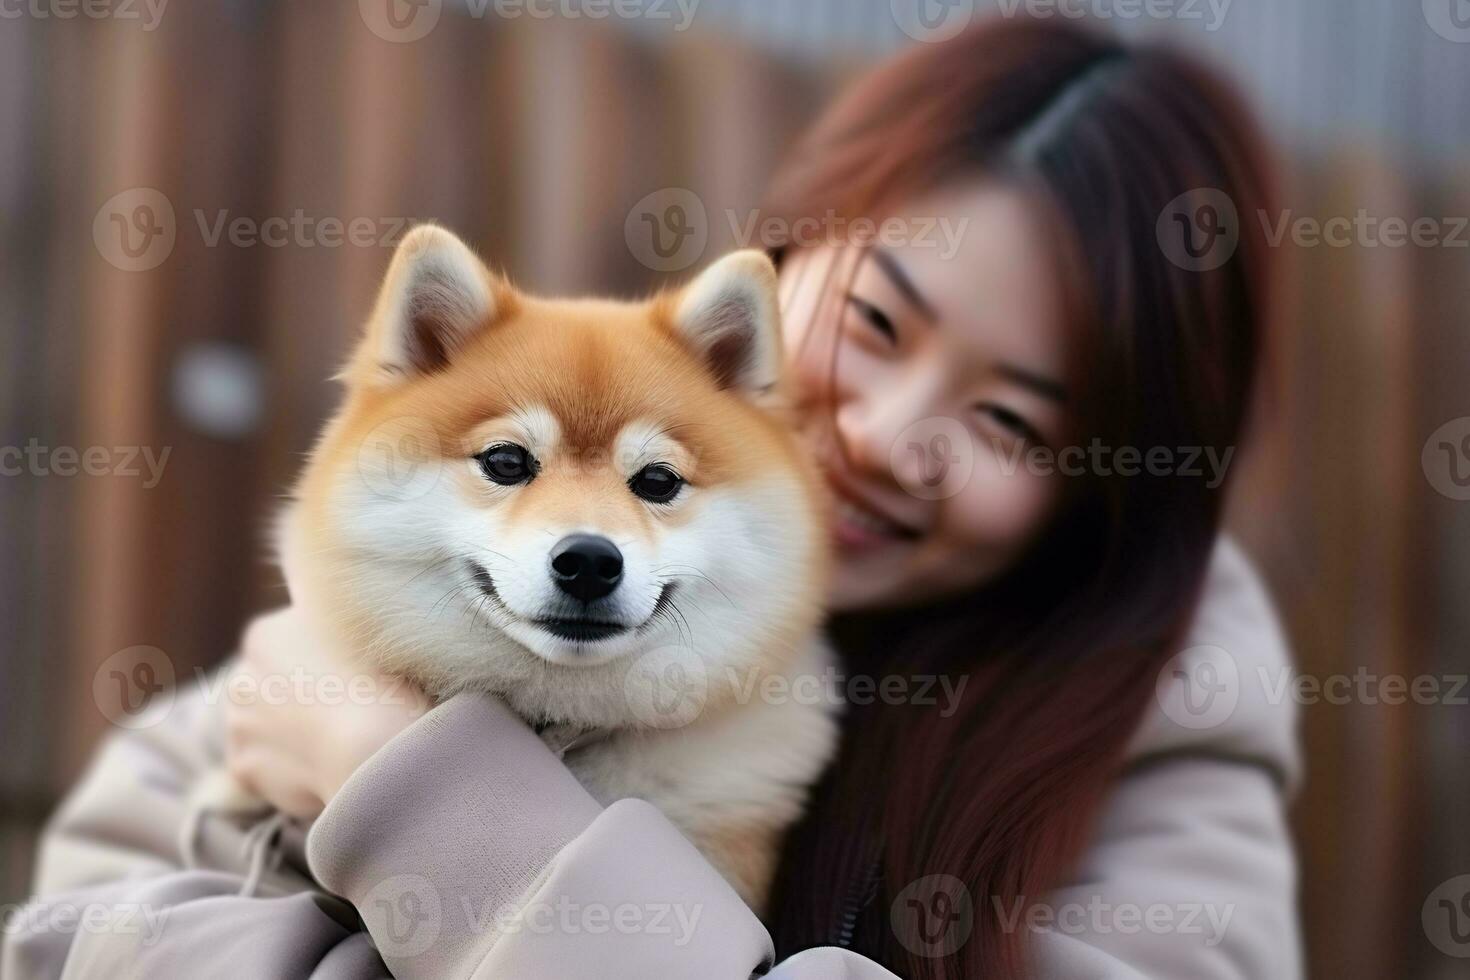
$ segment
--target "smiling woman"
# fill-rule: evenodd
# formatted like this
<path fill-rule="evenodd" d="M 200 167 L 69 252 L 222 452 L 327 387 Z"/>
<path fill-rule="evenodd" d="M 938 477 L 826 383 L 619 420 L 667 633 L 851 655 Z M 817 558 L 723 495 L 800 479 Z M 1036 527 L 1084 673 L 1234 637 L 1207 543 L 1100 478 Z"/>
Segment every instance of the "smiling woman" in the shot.
<path fill-rule="evenodd" d="M 952 258 L 925 246 L 795 250 L 782 268 L 792 356 L 803 397 L 803 413 L 838 500 L 837 539 L 842 551 L 833 603 L 840 609 L 904 605 L 938 594 L 971 588 L 1011 566 L 1061 504 L 1065 483 L 1010 471 L 1006 464 L 1015 451 L 1067 444 L 1075 426 L 1068 410 L 1069 342 L 1053 252 L 1026 198 L 1003 184 L 978 179 L 936 191 L 900 208 L 906 220 L 925 213 L 957 216 L 965 232 Z M 952 446 L 965 453 L 962 479 L 925 473 L 935 420 L 957 420 L 961 425 Z"/>
<path fill-rule="evenodd" d="M 1191 62 L 1161 49 L 1129 49 L 1070 26 L 1019 20 L 911 52 L 871 75 L 828 113 L 776 182 L 771 211 L 790 223 L 816 214 L 897 216 L 904 225 L 947 214 L 965 230 L 952 259 L 919 241 L 784 249 L 780 265 L 804 430 L 837 499 L 836 632 L 848 663 L 887 677 L 932 673 L 967 677 L 964 705 L 951 719 L 918 709 L 852 706 L 841 752 L 784 854 L 773 933 L 787 952 L 836 941 L 909 978 L 1025 975 L 1038 964 L 1069 976 L 1058 950 L 1036 949 L 1000 910 L 1032 907 L 1109 847 L 1088 842 L 1096 823 L 1128 823 L 1126 766 L 1148 753 L 1137 740 L 1162 675 L 1198 619 L 1222 517 L 1219 480 L 1087 466 L 1090 445 L 1138 451 L 1195 447 L 1225 459 L 1242 436 L 1270 305 L 1265 244 L 1258 229 L 1244 228 L 1230 258 L 1204 271 L 1173 262 L 1156 237 L 1157 218 L 1192 187 L 1218 187 L 1246 214 L 1269 206 L 1269 179 L 1257 135 L 1231 92 Z M 975 941 L 939 950 L 899 926 L 898 907 L 970 900 Z M 1292 860 L 1275 798 L 1257 804 L 1273 869 L 1249 886 L 1260 889 L 1255 921 L 1289 905 Z M 1289 709 L 1269 724 L 1279 737 L 1253 760 L 1279 773 L 1293 768 Z M 1233 950 L 1252 959 L 1251 976 L 1296 976 L 1297 953 Z M 1025 455 L 1083 460 L 1082 472 L 1012 464 Z M 1153 805 L 1207 811 L 1212 804 L 1182 788 Z M 1213 894 L 1223 882 L 1168 885 Z M 1291 951 L 1297 939 L 1289 926 L 1272 941 Z M 1118 950 L 1125 963 L 1145 962 L 1144 950 Z"/>

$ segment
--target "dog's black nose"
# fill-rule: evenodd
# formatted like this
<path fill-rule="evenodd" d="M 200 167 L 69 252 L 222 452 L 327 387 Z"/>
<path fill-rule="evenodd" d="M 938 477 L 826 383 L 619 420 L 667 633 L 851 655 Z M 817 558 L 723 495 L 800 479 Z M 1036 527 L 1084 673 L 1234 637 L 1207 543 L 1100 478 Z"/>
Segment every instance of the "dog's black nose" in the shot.
<path fill-rule="evenodd" d="M 621 553 L 614 543 L 605 537 L 591 534 L 572 534 L 561 539 L 551 550 L 552 577 L 561 590 L 575 598 L 588 603 L 612 593 L 621 580 L 623 561 Z"/>

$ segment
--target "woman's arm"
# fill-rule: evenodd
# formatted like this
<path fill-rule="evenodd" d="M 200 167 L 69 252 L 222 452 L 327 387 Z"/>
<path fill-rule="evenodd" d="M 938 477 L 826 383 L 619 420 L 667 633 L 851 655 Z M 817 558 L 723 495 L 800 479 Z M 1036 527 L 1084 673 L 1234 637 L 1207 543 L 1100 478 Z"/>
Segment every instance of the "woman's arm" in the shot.
<path fill-rule="evenodd" d="M 494 699 L 465 693 L 443 704 L 391 742 L 348 779 L 313 828 L 307 847 L 312 869 L 325 886 L 354 902 L 395 977 L 667 977 L 743 980 L 768 967 L 774 954 L 769 934 L 721 876 L 655 807 L 631 798 L 602 809 L 520 719 Z M 881 980 L 891 973 L 845 950 L 813 950 L 769 974 L 783 980 Z"/>
<path fill-rule="evenodd" d="M 1070 883 L 1034 907 L 998 910 L 1016 928 L 1030 929 L 1039 974 L 1047 977 L 1155 980 L 1185 976 L 1198 980 L 1250 977 L 1265 980 L 1296 980 L 1303 975 L 1295 902 L 1295 866 L 1280 787 L 1273 774 L 1262 767 L 1234 760 L 1182 756 L 1146 763 L 1115 786 L 1091 847 Z"/>
<path fill-rule="evenodd" d="M 248 849 L 244 833 L 226 821 L 207 817 L 184 839 L 191 818 L 188 791 L 202 773 L 221 764 L 223 735 L 217 706 L 208 705 L 203 684 L 180 693 L 167 717 L 151 729 L 116 733 L 103 744 L 87 773 L 52 820 L 43 837 L 35 882 L 36 898 L 7 917 L 0 974 L 10 980 L 165 978 L 314 977 L 335 980 L 376 980 L 387 975 L 381 960 L 345 904 L 306 892 L 269 898 L 239 897 L 245 874 L 186 868 L 185 845 L 210 866 L 227 866 Z"/>

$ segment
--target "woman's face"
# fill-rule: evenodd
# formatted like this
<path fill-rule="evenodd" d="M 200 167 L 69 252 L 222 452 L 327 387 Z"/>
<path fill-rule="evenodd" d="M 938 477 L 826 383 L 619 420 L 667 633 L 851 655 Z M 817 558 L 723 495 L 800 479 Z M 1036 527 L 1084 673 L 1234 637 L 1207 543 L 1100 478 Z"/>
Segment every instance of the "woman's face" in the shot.
<path fill-rule="evenodd" d="M 890 216 L 914 235 L 904 244 L 806 248 L 789 253 L 781 272 L 787 351 L 796 385 L 800 423 L 827 475 L 836 504 L 834 533 L 838 558 L 832 605 L 839 610 L 877 609 L 931 601 L 990 581 L 1017 560 L 1060 505 L 1062 477 L 1025 464 L 1025 452 L 1035 445 L 1057 449 L 1069 432 L 1065 336 L 1052 256 L 1024 196 L 999 184 L 975 182 L 928 196 Z M 940 234 L 923 230 L 941 217 L 957 235 L 957 250 Z"/>

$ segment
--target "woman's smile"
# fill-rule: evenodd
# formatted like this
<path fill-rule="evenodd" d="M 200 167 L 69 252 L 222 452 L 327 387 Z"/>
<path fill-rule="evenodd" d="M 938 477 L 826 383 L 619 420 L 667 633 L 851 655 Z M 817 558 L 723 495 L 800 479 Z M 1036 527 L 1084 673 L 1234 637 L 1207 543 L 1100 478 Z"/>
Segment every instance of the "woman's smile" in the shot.
<path fill-rule="evenodd" d="M 921 532 L 913 520 L 894 514 L 892 510 L 874 502 L 873 495 L 865 493 L 851 481 L 837 475 L 833 468 L 825 467 L 825 472 L 833 501 L 832 533 L 835 544 L 843 554 L 853 555 L 911 543 L 921 538 Z"/>

